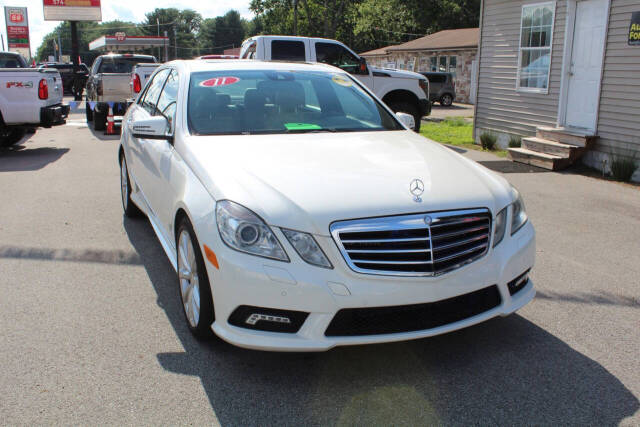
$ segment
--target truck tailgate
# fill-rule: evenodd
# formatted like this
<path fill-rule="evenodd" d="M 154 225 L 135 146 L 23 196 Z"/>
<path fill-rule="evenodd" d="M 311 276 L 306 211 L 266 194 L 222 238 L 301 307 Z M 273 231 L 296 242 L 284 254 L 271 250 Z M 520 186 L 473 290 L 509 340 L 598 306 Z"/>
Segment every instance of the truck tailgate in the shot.
<path fill-rule="evenodd" d="M 129 84 L 131 76 L 129 73 L 103 73 L 100 77 L 102 82 L 103 90 L 103 94 L 100 100 L 107 102 L 111 101 L 116 102 L 123 102 L 130 97 L 130 88 Z"/>

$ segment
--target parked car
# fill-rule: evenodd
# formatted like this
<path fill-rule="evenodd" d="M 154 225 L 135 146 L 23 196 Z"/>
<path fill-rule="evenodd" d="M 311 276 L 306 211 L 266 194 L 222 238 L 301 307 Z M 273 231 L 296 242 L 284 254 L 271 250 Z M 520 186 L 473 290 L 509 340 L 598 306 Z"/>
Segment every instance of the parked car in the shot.
<path fill-rule="evenodd" d="M 536 292 L 528 275 L 535 261 L 535 234 L 519 194 L 503 177 L 452 151 L 409 130 L 413 118 L 406 113 L 394 113 L 351 75 L 332 66 L 317 64 L 233 60 L 217 61 L 173 61 L 160 66 L 137 101 L 125 114 L 119 154 L 122 206 L 127 217 L 144 212 L 177 274 L 176 286 L 188 328 L 198 337 L 216 335 L 235 345 L 257 349 L 300 351 L 319 351 L 342 345 L 408 340 L 440 334 L 513 313 L 532 300 Z"/>
<path fill-rule="evenodd" d="M 256 36 L 243 41 L 239 58 L 246 59 L 296 61 L 320 62 L 335 66 L 351 74 L 355 77 L 386 103 L 394 112 L 398 111 L 410 114 L 414 117 L 415 130 L 419 131 L 422 117 L 430 114 L 431 106 L 427 96 L 429 92 L 427 80 L 420 74 L 408 71 L 376 68 L 367 64 L 365 59 L 359 56 L 341 42 L 335 40 L 319 38 L 284 36 Z"/>
<path fill-rule="evenodd" d="M 452 73 L 444 72 L 422 72 L 421 74 L 429 79 L 429 98 L 431 102 L 438 102 L 443 106 L 451 106 L 456 97 L 455 86 L 455 79 Z"/>
<path fill-rule="evenodd" d="M 86 118 L 88 122 L 94 121 L 94 130 L 105 130 L 109 107 L 109 103 L 114 103 L 112 108 L 114 116 L 122 116 L 126 110 L 131 93 L 130 83 L 132 70 L 135 64 L 142 63 L 157 63 L 155 57 L 149 55 L 119 54 L 110 54 L 97 57 L 93 62 L 86 86 Z M 92 111 L 90 102 L 95 102 L 95 106 Z"/>
<path fill-rule="evenodd" d="M 75 67 L 73 63 L 44 63 L 40 67 L 57 69 L 61 76 L 63 85 L 64 94 L 73 95 L 76 100 L 81 100 L 83 91 L 89 74 L 89 70 L 86 64 L 82 63 Z"/>
<path fill-rule="evenodd" d="M 130 86 L 130 96 L 129 101 L 132 102 L 136 99 L 142 90 L 146 85 L 149 78 L 153 73 L 157 67 L 162 64 L 156 63 L 139 63 L 134 65 L 131 73 Z"/>
<path fill-rule="evenodd" d="M 19 142 L 26 132 L 39 126 L 48 127 L 64 124 L 69 111 L 69 106 L 62 104 L 63 96 L 61 79 L 57 70 L 27 68 L 23 66 L 15 67 L 16 63 L 21 63 L 11 52 L 0 52 L 0 65 L 9 65 L 10 68 L 0 68 L 0 131 L 0 146 L 9 146 Z"/>

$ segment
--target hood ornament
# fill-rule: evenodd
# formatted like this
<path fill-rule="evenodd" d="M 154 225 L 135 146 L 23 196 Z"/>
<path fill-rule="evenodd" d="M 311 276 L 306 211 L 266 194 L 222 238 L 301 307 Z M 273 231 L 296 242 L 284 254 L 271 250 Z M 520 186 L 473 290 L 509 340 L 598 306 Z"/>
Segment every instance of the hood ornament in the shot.
<path fill-rule="evenodd" d="M 414 196 L 413 200 L 418 203 L 422 202 L 422 200 L 420 196 L 423 194 L 424 190 L 424 183 L 419 179 L 413 179 L 410 184 L 410 193 Z"/>

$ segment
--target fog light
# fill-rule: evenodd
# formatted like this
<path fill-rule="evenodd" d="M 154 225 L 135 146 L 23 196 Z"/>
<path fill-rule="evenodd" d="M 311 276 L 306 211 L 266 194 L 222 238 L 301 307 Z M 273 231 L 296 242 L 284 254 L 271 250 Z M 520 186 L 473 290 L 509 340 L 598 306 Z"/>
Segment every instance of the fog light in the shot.
<path fill-rule="evenodd" d="M 253 313 L 247 318 L 245 322 L 250 325 L 255 325 L 258 321 L 262 320 L 271 322 L 282 323 L 291 323 L 290 319 L 286 317 L 275 316 L 256 313 Z"/>
<path fill-rule="evenodd" d="M 528 282 L 528 276 L 529 270 L 527 270 L 527 271 L 508 283 L 508 287 L 510 295 L 513 295 L 521 290 L 525 287 Z"/>

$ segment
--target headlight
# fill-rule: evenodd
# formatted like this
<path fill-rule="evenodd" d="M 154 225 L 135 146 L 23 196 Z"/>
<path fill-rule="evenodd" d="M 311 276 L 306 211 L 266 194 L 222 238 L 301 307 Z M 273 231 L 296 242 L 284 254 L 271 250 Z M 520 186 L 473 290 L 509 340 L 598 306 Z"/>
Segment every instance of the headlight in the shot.
<path fill-rule="evenodd" d="M 518 191 L 514 187 L 513 189 L 516 195 L 516 200 L 512 204 L 511 235 L 518 231 L 526 222 L 528 218 L 525 209 L 524 201 Z"/>
<path fill-rule="evenodd" d="M 495 227 L 493 243 L 493 247 L 497 246 L 501 242 L 504 237 L 506 228 L 508 207 L 503 208 L 496 216 L 495 221 Z"/>
<path fill-rule="evenodd" d="M 216 202 L 216 217 L 218 229 L 222 240 L 230 247 L 236 250 L 254 255 L 288 262 L 289 258 L 276 237 L 264 221 L 248 209 L 236 203 L 226 200 Z"/>
<path fill-rule="evenodd" d="M 304 261 L 310 264 L 326 268 L 334 268 L 311 234 L 287 229 L 281 229 L 287 239 Z"/>

